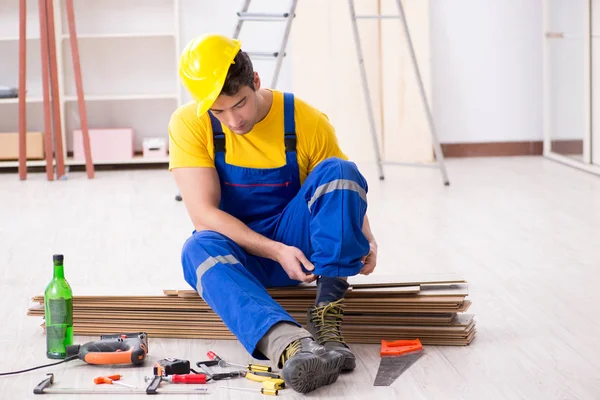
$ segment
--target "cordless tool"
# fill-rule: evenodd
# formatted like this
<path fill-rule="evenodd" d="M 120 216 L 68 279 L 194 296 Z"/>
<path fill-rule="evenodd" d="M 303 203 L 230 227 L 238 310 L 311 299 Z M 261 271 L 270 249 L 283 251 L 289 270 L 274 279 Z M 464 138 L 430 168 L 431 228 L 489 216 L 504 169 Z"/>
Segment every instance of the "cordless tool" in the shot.
<path fill-rule="evenodd" d="M 99 341 L 92 341 L 82 345 L 74 345 L 68 346 L 66 350 L 67 358 L 76 356 L 83 361 L 89 364 L 102 364 L 106 365 L 119 364 L 125 364 L 142 365 L 148 352 L 148 347 L 147 334 L 143 332 L 138 333 L 132 333 L 109 335 L 102 335 Z"/>

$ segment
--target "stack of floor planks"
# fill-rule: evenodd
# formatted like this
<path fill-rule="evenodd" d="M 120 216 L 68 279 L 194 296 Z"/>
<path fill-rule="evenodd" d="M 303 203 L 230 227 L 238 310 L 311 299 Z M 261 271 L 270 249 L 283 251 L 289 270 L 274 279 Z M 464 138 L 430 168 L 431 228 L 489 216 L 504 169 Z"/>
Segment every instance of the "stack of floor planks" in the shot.
<path fill-rule="evenodd" d="M 421 277 L 383 276 L 351 276 L 345 303 L 345 315 L 342 327 L 344 338 L 350 343 L 377 344 L 382 340 L 419 339 L 426 345 L 469 345 L 473 339 L 476 331 L 474 315 L 465 313 L 472 303 L 468 298 L 468 285 L 466 281 L 449 275 L 438 275 Z M 145 331 L 151 337 L 176 338 L 236 339 L 221 320 L 193 290 L 165 290 L 162 296 L 74 296 L 73 302 L 74 316 L 74 331 L 76 335 L 93 336 L 111 333 Z M 314 283 L 293 288 L 273 288 L 268 291 L 298 322 L 304 325 L 307 319 L 306 311 L 314 302 L 316 291 Z M 43 296 L 33 297 L 35 304 L 29 308 L 28 315 L 44 317 Z"/>

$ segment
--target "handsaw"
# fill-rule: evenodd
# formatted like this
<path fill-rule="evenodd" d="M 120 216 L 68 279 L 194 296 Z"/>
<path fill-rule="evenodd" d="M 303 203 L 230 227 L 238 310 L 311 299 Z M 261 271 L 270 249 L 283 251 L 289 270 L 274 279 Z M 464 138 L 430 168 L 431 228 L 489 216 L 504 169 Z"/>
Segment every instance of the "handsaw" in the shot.
<path fill-rule="evenodd" d="M 378 371 L 374 382 L 374 386 L 389 386 L 423 354 L 423 348 L 419 339 L 413 340 L 404 340 L 390 341 L 382 340 L 380 355 L 381 359 Z"/>

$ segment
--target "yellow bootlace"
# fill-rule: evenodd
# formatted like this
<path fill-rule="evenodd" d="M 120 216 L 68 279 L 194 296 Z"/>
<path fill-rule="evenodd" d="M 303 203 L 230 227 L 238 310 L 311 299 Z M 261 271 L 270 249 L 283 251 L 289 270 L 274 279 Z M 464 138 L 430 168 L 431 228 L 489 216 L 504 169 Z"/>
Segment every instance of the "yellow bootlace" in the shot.
<path fill-rule="evenodd" d="M 341 299 L 323 306 L 315 307 L 312 311 L 311 320 L 316 329 L 318 337 L 318 342 L 322 344 L 326 342 L 336 342 L 346 344 L 341 333 L 341 326 L 343 317 L 344 299 Z"/>
<path fill-rule="evenodd" d="M 295 340 L 287 346 L 285 350 L 282 354 L 280 358 L 279 369 L 280 367 L 281 369 L 285 362 L 300 351 L 302 347 L 301 342 L 300 340 Z"/>

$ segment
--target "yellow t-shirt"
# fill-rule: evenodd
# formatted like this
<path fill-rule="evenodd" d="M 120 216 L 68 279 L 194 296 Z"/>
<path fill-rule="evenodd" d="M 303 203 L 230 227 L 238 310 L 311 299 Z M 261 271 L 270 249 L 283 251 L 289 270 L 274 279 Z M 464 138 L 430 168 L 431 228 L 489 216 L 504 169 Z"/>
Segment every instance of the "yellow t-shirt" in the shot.
<path fill-rule="evenodd" d="M 283 143 L 284 127 L 283 92 L 273 90 L 273 103 L 266 117 L 255 125 L 247 135 L 238 135 L 230 131 L 226 126 L 222 125 L 227 148 L 225 161 L 229 164 L 251 168 L 277 168 L 286 164 L 285 147 Z M 180 107 L 173 113 L 169 125 L 170 151 L 170 170 L 182 167 L 214 167 L 214 144 L 209 114 L 207 112 L 199 118 L 196 113 L 197 106 L 193 101 Z M 347 160 L 347 156 L 340 149 L 334 129 L 326 115 L 295 96 L 295 119 L 297 143 L 297 160 L 299 167 L 301 185 L 305 180 L 308 174 L 322 161 L 330 157 L 337 157 Z"/>

